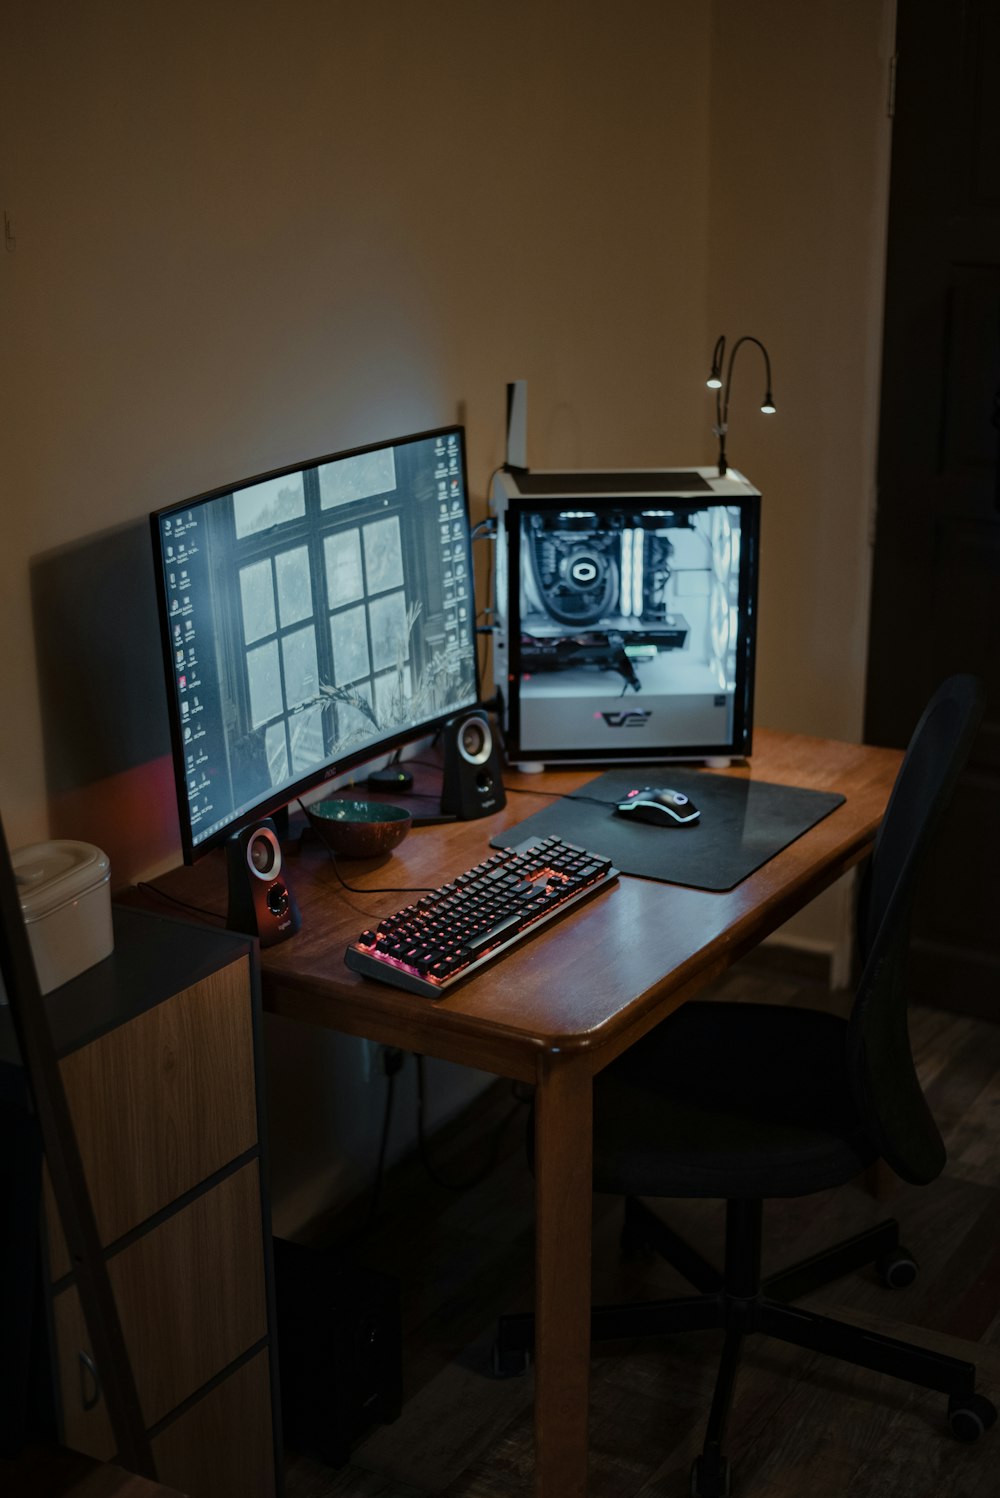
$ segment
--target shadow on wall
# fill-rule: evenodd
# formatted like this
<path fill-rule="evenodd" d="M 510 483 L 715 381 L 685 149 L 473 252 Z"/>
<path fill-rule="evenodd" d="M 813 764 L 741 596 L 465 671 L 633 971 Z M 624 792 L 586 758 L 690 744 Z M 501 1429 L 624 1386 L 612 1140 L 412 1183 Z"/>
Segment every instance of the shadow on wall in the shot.
<path fill-rule="evenodd" d="M 31 587 L 47 785 L 52 836 L 81 839 L 101 847 L 110 857 L 113 889 L 179 858 L 179 838 L 152 557 L 147 524 L 141 522 L 82 541 L 36 559 L 31 565 Z"/>

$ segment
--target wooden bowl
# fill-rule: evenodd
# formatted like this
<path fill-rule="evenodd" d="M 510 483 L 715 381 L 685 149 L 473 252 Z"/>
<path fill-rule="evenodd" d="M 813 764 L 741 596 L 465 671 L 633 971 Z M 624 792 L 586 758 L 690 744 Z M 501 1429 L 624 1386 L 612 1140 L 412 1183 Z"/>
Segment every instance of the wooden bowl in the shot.
<path fill-rule="evenodd" d="M 409 811 L 397 806 L 374 801 L 359 801 L 331 798 L 317 801 L 304 807 L 310 823 L 328 849 L 336 855 L 349 858 L 372 858 L 385 854 L 400 843 L 410 829 L 412 819 Z"/>

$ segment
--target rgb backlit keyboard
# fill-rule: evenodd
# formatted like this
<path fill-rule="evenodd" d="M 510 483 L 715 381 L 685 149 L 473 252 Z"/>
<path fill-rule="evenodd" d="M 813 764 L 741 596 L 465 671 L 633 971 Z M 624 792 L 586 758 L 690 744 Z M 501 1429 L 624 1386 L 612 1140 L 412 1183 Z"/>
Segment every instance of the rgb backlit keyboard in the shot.
<path fill-rule="evenodd" d="M 364 931 L 344 954 L 348 968 L 424 996 L 438 997 L 584 899 L 615 882 L 619 874 L 608 859 L 555 837 L 535 838 L 497 852 L 467 872 L 379 922 L 377 928 Z"/>

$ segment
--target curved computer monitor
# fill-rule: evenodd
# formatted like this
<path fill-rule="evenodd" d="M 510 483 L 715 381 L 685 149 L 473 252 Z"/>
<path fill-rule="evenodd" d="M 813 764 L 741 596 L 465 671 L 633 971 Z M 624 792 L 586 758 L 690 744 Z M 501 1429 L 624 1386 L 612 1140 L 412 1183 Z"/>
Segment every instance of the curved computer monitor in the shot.
<path fill-rule="evenodd" d="M 452 716 L 480 701 L 463 428 L 453 426 L 331 455 L 240 482 L 153 513 L 151 520 L 183 850 L 188 863 L 248 824 L 279 809 L 310 788 L 438 728 Z"/>

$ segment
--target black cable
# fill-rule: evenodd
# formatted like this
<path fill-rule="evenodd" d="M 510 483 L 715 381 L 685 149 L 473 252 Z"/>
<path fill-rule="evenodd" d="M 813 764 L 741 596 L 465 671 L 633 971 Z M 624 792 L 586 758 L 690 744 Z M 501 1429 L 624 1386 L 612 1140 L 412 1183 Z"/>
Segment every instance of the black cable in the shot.
<path fill-rule="evenodd" d="M 505 465 L 501 464 L 496 466 L 490 475 L 486 486 L 485 495 L 487 506 L 489 505 L 492 484 L 497 475 L 504 470 Z M 487 516 L 485 521 L 478 524 L 483 524 L 494 519 L 493 517 Z"/>
<path fill-rule="evenodd" d="M 325 848 L 336 875 L 342 887 L 350 892 L 359 894 L 382 893 L 434 893 L 438 886 L 412 887 L 378 887 L 364 888 L 350 885 L 344 878 L 338 866 L 337 854 L 324 843 Z M 306 811 L 299 797 L 298 802 L 300 809 Z M 321 842 L 323 835 L 317 834 Z"/>
<path fill-rule="evenodd" d="M 527 1100 L 515 1094 L 515 1104 L 498 1123 L 484 1164 L 466 1179 L 459 1181 L 450 1180 L 441 1175 L 430 1162 L 425 1130 L 425 1057 L 419 1053 L 415 1056 L 417 1067 L 417 1129 L 419 1158 L 425 1171 L 432 1181 L 448 1190 L 461 1191 L 473 1188 L 482 1182 L 496 1167 L 503 1136 L 509 1123 L 525 1105 Z"/>
<path fill-rule="evenodd" d="M 495 565 L 489 565 L 487 569 L 487 584 L 486 605 L 476 617 L 489 616 L 493 611 L 493 589 Z M 489 505 L 493 481 L 502 470 L 504 465 L 498 465 L 490 474 L 486 487 L 486 504 Z M 485 678 L 486 646 L 484 636 L 484 643 L 479 653 L 479 675 L 481 685 Z M 488 516 L 480 525 L 492 523 L 492 530 L 480 533 L 488 536 L 495 541 L 497 537 L 497 527 L 494 518 Z M 495 558 L 490 560 L 495 562 Z"/>
<path fill-rule="evenodd" d="M 477 660 L 481 691 L 485 681 L 486 652 L 489 643 L 496 632 L 497 627 L 495 622 L 489 622 L 493 619 L 494 610 L 488 605 L 476 613 L 475 634 L 481 638 Z M 491 567 L 489 574 L 489 581 L 491 587 L 493 571 Z"/>
<path fill-rule="evenodd" d="M 342 887 L 350 892 L 361 894 L 386 893 L 435 893 L 439 886 L 405 887 L 359 887 L 348 884 L 341 873 L 337 865 L 337 855 L 327 847 L 328 853 L 335 873 Z"/>
<path fill-rule="evenodd" d="M 611 801 L 581 794 L 569 793 L 551 792 L 529 788 L 512 786 L 505 783 L 504 789 L 509 794 L 522 794 L 543 797 L 548 799 L 561 800 L 584 801 L 603 806 L 615 807 L 619 804 L 618 800 Z"/>
<path fill-rule="evenodd" d="M 384 1180 L 386 1156 L 391 1124 L 395 1090 L 396 1073 L 392 1072 L 386 1075 L 387 1086 L 379 1151 L 373 1188 L 366 1226 L 370 1229 L 376 1221 Z"/>
<path fill-rule="evenodd" d="M 225 923 L 226 917 L 218 913 L 182 900 L 159 889 L 147 882 L 139 881 L 135 887 L 139 890 L 145 891 L 158 898 L 171 903 L 191 912 Z"/>

